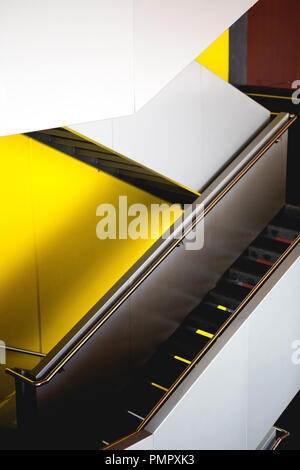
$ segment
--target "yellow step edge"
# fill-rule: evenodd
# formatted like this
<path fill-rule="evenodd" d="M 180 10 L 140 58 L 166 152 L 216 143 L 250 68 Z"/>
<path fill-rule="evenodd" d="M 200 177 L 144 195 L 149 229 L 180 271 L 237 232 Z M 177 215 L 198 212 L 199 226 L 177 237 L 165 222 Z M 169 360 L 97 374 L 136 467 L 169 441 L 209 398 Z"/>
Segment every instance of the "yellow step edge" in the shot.
<path fill-rule="evenodd" d="M 218 305 L 217 308 L 224 311 L 227 311 L 227 307 L 220 305 Z"/>
<path fill-rule="evenodd" d="M 168 389 L 155 383 L 151 383 L 151 385 L 162 390 L 167 392 L 168 390 Z"/>
<path fill-rule="evenodd" d="M 213 338 L 214 335 L 205 331 L 198 329 L 196 331 L 197 334 L 210 338 Z"/>
<path fill-rule="evenodd" d="M 174 358 L 178 360 L 187 364 L 191 364 L 191 361 L 188 360 L 180 357 L 178 356 L 174 356 Z"/>

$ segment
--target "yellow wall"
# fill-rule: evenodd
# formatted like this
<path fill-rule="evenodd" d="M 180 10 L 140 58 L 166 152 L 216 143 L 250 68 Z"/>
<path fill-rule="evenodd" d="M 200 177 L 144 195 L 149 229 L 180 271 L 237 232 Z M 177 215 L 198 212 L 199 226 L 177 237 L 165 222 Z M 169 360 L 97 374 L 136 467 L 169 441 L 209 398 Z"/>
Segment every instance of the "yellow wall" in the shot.
<path fill-rule="evenodd" d="M 227 81 L 229 80 L 229 30 L 227 30 L 199 56 L 196 60 L 214 73 L 222 78 Z"/>
<path fill-rule="evenodd" d="M 128 203 L 159 204 L 163 201 L 151 195 L 34 140 L 22 135 L 0 138 L 0 169 L 3 182 L 1 197 L 1 225 L 0 242 L 6 256 L 1 261 L 1 289 L 2 299 L 0 309 L 0 337 L 10 345 L 48 352 L 69 330 L 107 291 L 153 243 L 152 239 L 144 240 L 99 240 L 96 236 L 96 226 L 99 219 L 96 215 L 96 207 L 103 202 L 117 205 L 119 195 L 128 195 Z"/>
<path fill-rule="evenodd" d="M 38 324 L 38 313 L 35 256 L 31 196 L 31 182 L 29 166 L 29 138 L 22 136 L 0 137 L 0 215 L 1 219 L 0 234 L 0 245 L 1 249 L 0 262 L 0 340 L 6 341 L 7 345 L 39 350 L 40 346 Z"/>

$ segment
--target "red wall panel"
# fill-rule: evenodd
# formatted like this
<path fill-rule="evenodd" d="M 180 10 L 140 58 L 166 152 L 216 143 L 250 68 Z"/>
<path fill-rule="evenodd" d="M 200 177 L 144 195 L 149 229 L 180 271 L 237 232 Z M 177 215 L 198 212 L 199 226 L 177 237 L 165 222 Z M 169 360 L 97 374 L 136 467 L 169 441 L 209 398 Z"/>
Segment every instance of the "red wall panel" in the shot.
<path fill-rule="evenodd" d="M 287 88 L 290 88 L 293 81 L 300 78 L 300 0 L 260 0 L 248 13 L 248 36 L 247 85 Z"/>

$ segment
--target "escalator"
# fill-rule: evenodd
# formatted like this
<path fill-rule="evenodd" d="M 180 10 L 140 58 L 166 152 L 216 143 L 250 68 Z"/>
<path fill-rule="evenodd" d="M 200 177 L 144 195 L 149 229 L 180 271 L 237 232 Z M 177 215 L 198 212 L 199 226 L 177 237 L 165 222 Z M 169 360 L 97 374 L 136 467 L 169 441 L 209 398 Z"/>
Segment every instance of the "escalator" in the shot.
<path fill-rule="evenodd" d="M 108 448 L 122 438 L 143 431 L 160 410 L 164 409 L 176 392 L 206 355 L 222 342 L 229 328 L 239 316 L 242 310 L 298 246 L 300 227 L 300 208 L 285 203 L 287 130 L 296 118 L 283 113 L 269 123 L 206 187 L 201 196 L 187 208 L 184 220 L 175 222 L 167 238 L 160 238 L 123 277 L 72 329 L 52 350 L 32 366 L 19 366 L 17 360 L 6 368 L 6 381 L 15 380 L 15 394 L 11 394 L 12 424 L 9 430 L 2 426 L 1 433 L 6 446 L 45 449 L 91 449 Z M 189 235 L 198 231 L 204 233 L 204 245 L 194 251 L 187 246 Z"/>
<path fill-rule="evenodd" d="M 108 446 L 119 439 L 125 434 L 129 435 L 134 432 L 148 416 L 165 394 L 186 370 L 193 360 L 202 355 L 210 341 L 219 331 L 224 329 L 231 315 L 235 313 L 246 300 L 252 290 L 260 284 L 263 278 L 267 276 L 275 262 L 279 260 L 300 235 L 300 208 L 293 206 L 284 206 L 260 234 L 224 274 L 218 282 L 215 288 L 208 292 L 200 304 L 191 312 L 187 316 L 184 321 L 169 339 L 163 343 L 157 351 L 122 393 L 119 398 L 123 408 L 115 419 L 118 425 L 105 435 L 102 441 L 103 446 Z"/>

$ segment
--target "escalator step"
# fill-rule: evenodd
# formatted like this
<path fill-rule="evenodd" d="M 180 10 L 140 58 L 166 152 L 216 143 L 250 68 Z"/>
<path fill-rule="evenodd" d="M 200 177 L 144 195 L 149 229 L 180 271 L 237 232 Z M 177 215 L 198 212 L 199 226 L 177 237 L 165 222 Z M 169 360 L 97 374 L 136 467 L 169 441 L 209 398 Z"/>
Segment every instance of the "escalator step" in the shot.
<path fill-rule="evenodd" d="M 251 246 L 252 247 L 258 248 L 264 251 L 272 253 L 281 255 L 287 248 L 286 243 L 270 238 L 260 236 L 260 237 L 256 238 L 252 243 Z"/>
<path fill-rule="evenodd" d="M 229 313 L 231 313 L 236 309 L 239 304 L 239 302 L 233 300 L 230 300 L 218 295 L 212 291 L 204 298 L 204 303 L 213 307 Z"/>
<path fill-rule="evenodd" d="M 299 216 L 300 211 L 299 208 L 289 206 L 285 206 L 272 220 L 269 225 L 274 225 L 272 226 L 288 229 L 297 232 L 299 235 L 300 229 L 300 214 Z"/>
<path fill-rule="evenodd" d="M 281 255 L 270 251 L 267 251 L 261 248 L 250 245 L 247 250 L 247 255 L 254 260 L 262 264 L 265 264 L 271 266 L 279 259 L 280 256 Z"/>
<path fill-rule="evenodd" d="M 218 309 L 202 303 L 188 315 L 184 321 L 183 325 L 196 329 L 200 329 L 214 333 L 215 333 L 226 320 L 228 318 L 228 314 L 223 310 Z"/>
<path fill-rule="evenodd" d="M 166 391 L 158 387 L 153 386 L 150 382 L 142 382 L 135 386 L 126 397 L 125 404 L 126 408 L 126 412 L 136 417 L 140 420 L 139 424 L 147 415 L 165 394 Z"/>
<path fill-rule="evenodd" d="M 152 384 L 156 384 L 152 386 L 161 387 L 162 390 L 168 390 L 177 378 L 179 377 L 186 367 L 185 363 L 181 361 L 175 360 L 174 356 L 158 353 L 156 353 L 150 360 L 143 369 L 141 379 L 143 381 Z"/>
<path fill-rule="evenodd" d="M 245 287 L 237 285 L 235 285 L 224 280 L 220 280 L 222 281 L 219 281 L 215 288 L 211 293 L 215 293 L 216 295 L 224 297 L 237 302 L 239 303 L 248 295 L 250 291 L 249 287 Z"/>
<path fill-rule="evenodd" d="M 217 286 L 212 290 L 211 290 L 205 298 L 204 301 L 209 304 L 217 306 L 217 308 L 226 311 L 229 309 L 229 312 L 236 309 L 240 302 L 240 300 L 232 297 L 230 294 L 230 290 L 225 288 L 222 289 L 222 286 Z"/>
<path fill-rule="evenodd" d="M 261 264 L 257 263 L 257 261 L 245 256 L 241 256 L 231 267 L 230 270 L 236 271 L 239 273 L 245 273 L 250 275 L 259 280 L 265 275 L 269 268 Z"/>
<path fill-rule="evenodd" d="M 289 229 L 288 228 L 280 227 L 277 226 L 272 224 L 269 224 L 267 228 L 265 233 L 270 237 L 273 237 L 274 239 L 278 239 L 287 243 L 291 243 L 295 240 L 299 233 L 298 231 Z"/>
<path fill-rule="evenodd" d="M 180 357 L 188 361 L 192 361 L 203 348 L 210 340 L 208 337 L 203 336 L 187 330 L 182 326 L 177 329 L 173 335 L 160 347 L 160 351 L 173 357 L 175 356 Z"/>
<path fill-rule="evenodd" d="M 241 279 L 243 278 L 243 276 L 239 274 L 239 275 L 231 273 L 228 272 L 223 278 L 225 281 L 233 284 L 238 286 L 245 287 L 249 289 L 253 289 L 253 288 L 258 281 L 258 280 L 253 278 L 251 279 L 250 280 L 250 276 L 244 275 L 245 279 Z"/>
<path fill-rule="evenodd" d="M 244 256 L 242 256 L 230 267 L 223 277 L 223 278 L 229 282 L 233 282 L 244 287 L 253 288 L 260 280 L 266 273 L 270 269 L 267 266 L 252 260 Z"/>
<path fill-rule="evenodd" d="M 214 331 L 213 333 L 211 328 L 207 328 L 203 326 L 200 328 L 193 326 L 194 325 L 185 324 L 185 329 L 188 331 L 199 335 L 210 339 L 214 337 L 215 332 Z"/>

